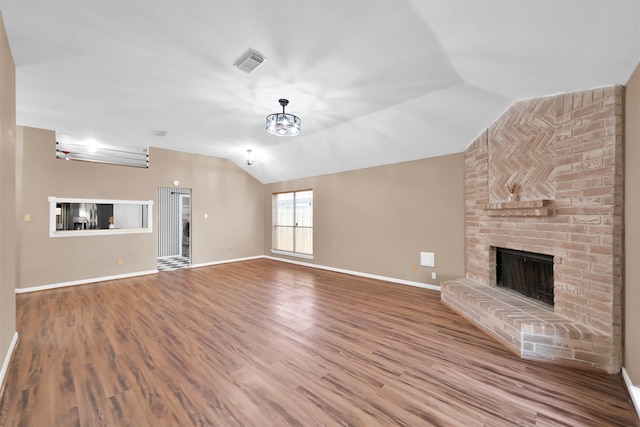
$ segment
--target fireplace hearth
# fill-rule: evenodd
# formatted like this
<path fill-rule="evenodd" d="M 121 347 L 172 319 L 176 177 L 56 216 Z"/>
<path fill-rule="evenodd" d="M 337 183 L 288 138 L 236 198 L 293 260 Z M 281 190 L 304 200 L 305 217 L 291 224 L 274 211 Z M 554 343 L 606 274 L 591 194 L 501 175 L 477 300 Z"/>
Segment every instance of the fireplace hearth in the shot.
<path fill-rule="evenodd" d="M 496 278 L 497 286 L 508 288 L 528 297 L 553 306 L 554 302 L 554 287 L 553 256 L 498 247 L 496 250 Z"/>

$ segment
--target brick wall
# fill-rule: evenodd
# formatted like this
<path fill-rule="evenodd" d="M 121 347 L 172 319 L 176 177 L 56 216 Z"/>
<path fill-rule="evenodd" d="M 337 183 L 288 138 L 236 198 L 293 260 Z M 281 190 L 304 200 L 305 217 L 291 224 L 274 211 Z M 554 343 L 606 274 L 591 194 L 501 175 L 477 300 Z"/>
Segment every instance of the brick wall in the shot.
<path fill-rule="evenodd" d="M 621 346 L 621 257 L 622 253 L 623 167 L 622 112 L 624 88 L 616 86 L 520 102 L 516 103 L 467 148 L 465 162 L 465 235 L 466 279 L 490 286 L 495 286 L 495 246 L 554 255 L 555 314 L 579 326 L 583 325 L 606 338 L 593 344 L 611 348 L 593 348 L 594 353 L 608 355 L 609 371 L 615 371 L 620 362 Z M 546 200 L 555 207 L 550 215 L 494 215 L 507 205 L 507 182 L 519 183 L 518 195 L 522 201 Z"/>

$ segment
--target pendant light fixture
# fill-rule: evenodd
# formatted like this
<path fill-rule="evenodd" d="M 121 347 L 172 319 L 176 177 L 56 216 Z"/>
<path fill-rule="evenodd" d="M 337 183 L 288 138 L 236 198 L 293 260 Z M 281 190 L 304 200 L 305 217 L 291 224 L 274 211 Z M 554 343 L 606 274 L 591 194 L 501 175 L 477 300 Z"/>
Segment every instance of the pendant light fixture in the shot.
<path fill-rule="evenodd" d="M 251 149 L 247 149 L 246 152 L 245 161 L 248 166 L 249 164 L 249 166 L 254 164 L 256 160 L 255 154 L 253 153 Z"/>
<path fill-rule="evenodd" d="M 271 134 L 277 136 L 297 136 L 301 131 L 301 122 L 300 118 L 294 115 L 285 113 L 285 108 L 289 102 L 287 99 L 279 99 L 279 102 L 283 109 L 282 113 L 274 113 L 266 117 L 266 131 Z"/>

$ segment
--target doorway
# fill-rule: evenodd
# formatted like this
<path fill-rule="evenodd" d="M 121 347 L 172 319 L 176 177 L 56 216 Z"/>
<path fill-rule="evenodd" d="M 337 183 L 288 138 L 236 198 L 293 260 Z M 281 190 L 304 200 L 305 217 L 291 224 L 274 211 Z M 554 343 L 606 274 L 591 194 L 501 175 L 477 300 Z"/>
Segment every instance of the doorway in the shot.
<path fill-rule="evenodd" d="M 158 271 L 165 271 L 175 270 L 189 267 L 191 263 L 191 194 L 190 188 L 158 187 Z"/>
<path fill-rule="evenodd" d="M 179 199 L 179 207 L 180 217 L 179 222 L 181 225 L 182 230 L 180 240 L 181 240 L 180 251 L 180 256 L 189 258 L 190 250 L 190 218 L 191 214 L 190 195 L 180 194 Z"/>

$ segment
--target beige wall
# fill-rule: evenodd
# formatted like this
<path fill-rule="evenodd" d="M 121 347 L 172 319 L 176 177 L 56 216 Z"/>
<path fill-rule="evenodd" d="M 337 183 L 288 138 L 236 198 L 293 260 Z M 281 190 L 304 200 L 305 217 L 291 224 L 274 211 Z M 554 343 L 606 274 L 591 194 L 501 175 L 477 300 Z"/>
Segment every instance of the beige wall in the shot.
<path fill-rule="evenodd" d="M 640 334 L 637 329 L 640 324 L 640 262 L 640 225 L 637 220 L 640 216 L 640 64 L 627 84 L 625 103 L 625 211 L 624 275 L 625 281 L 624 299 L 625 305 L 624 360 L 623 364 L 632 381 L 636 385 L 640 385 Z"/>
<path fill-rule="evenodd" d="M 0 203 L 0 367 L 4 361 L 15 333 L 15 302 L 16 268 L 16 245 L 17 239 L 15 229 L 16 197 L 15 188 L 15 67 L 6 35 L 4 24 L 0 15 L 0 194 L 2 199 Z"/>
<path fill-rule="evenodd" d="M 464 153 L 450 155 L 266 185 L 264 194 L 265 228 L 264 251 L 269 256 L 271 247 L 271 199 L 273 193 L 304 189 L 314 189 L 314 260 L 291 258 L 297 261 L 423 283 L 435 284 L 464 275 L 464 209 L 463 202 Z M 420 251 L 435 252 L 435 268 L 419 266 Z M 431 280 L 431 272 L 437 272 L 437 280 Z"/>
<path fill-rule="evenodd" d="M 315 260 L 308 261 L 322 265 L 417 282 L 435 284 L 464 274 L 463 245 L 463 153 L 263 186 L 229 160 L 152 148 L 150 154 L 150 169 L 143 169 L 74 161 L 63 161 L 55 158 L 55 132 L 18 126 L 17 148 L 23 155 L 17 167 L 22 188 L 22 206 L 17 215 L 20 233 L 18 287 L 25 288 L 155 270 L 157 247 L 157 218 L 154 218 L 154 233 L 148 234 L 55 238 L 48 238 L 48 196 L 56 197 L 157 200 L 157 186 L 172 186 L 173 179 L 178 179 L 181 187 L 192 188 L 192 264 L 199 264 L 271 253 L 271 192 L 308 188 L 314 189 Z M 419 251 L 436 252 L 436 268 L 419 267 Z M 431 280 L 431 271 L 437 272 L 437 280 Z M 22 220 L 29 213 L 30 221 Z"/>
<path fill-rule="evenodd" d="M 19 287 L 24 288 L 148 271 L 156 269 L 157 241 L 157 187 L 171 187 L 174 179 L 180 180 L 180 187 L 192 188 L 192 265 L 244 257 L 261 255 L 263 244 L 262 184 L 231 162 L 224 159 L 151 148 L 150 153 L 150 168 L 146 169 L 76 161 L 66 161 L 55 158 L 55 135 L 53 131 L 18 126 L 18 149 L 22 151 L 23 159 L 18 168 L 22 185 L 22 207 L 18 215 L 21 235 Z M 86 237 L 49 238 L 48 196 L 76 198 L 154 200 L 154 216 L 153 233 Z M 30 215 L 31 221 L 23 221 L 25 213 Z M 118 265 L 118 259 L 122 259 L 124 264 Z"/>

